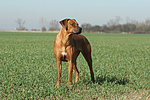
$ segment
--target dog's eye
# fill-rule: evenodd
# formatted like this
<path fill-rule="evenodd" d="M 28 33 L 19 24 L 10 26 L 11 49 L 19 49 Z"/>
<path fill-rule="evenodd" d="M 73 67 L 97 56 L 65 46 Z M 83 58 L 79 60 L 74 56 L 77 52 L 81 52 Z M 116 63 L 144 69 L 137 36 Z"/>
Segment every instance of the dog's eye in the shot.
<path fill-rule="evenodd" d="M 75 26 L 74 22 L 72 25 L 71 23 L 71 26 Z"/>

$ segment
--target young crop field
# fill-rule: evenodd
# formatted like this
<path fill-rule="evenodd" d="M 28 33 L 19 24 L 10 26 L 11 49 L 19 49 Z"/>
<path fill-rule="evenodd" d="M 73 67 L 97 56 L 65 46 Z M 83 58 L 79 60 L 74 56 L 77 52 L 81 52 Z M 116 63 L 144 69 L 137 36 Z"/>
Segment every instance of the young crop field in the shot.
<path fill-rule="evenodd" d="M 88 33 L 83 35 L 87 37 L 91 44 L 92 50 L 93 68 L 95 79 L 95 83 L 92 83 L 90 77 L 90 71 L 86 61 L 80 53 L 79 57 L 77 59 L 77 65 L 79 72 L 79 82 L 75 85 L 74 80 L 75 76 L 73 72 L 73 85 L 72 89 L 67 88 L 68 74 L 68 65 L 65 61 L 62 67 L 61 86 L 57 87 L 55 86 L 57 77 L 56 59 L 55 59 L 53 51 L 53 47 L 54 41 L 56 34 L 52 33 L 30 33 L 8 32 L 0 32 L 0 99 L 9 100 L 30 100 L 34 99 L 47 100 L 63 99 L 68 100 L 68 99 L 79 100 L 90 100 L 113 99 L 142 99 L 150 99 L 150 35 L 146 34 L 104 34 Z"/>

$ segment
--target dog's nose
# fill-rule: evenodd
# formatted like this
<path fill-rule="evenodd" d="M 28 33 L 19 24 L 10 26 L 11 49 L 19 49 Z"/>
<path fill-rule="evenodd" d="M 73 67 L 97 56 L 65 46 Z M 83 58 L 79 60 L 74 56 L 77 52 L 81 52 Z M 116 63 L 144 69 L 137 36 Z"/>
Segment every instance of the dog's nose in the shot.
<path fill-rule="evenodd" d="M 82 32 L 82 28 L 80 27 L 78 28 L 79 32 Z"/>

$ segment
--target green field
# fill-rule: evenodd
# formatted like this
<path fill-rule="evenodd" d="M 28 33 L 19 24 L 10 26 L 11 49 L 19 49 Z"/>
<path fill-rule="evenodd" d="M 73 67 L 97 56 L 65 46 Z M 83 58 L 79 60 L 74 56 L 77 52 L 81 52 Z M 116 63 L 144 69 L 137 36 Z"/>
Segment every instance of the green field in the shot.
<path fill-rule="evenodd" d="M 73 88 L 69 90 L 67 86 L 68 74 L 68 67 L 67 63 L 63 63 L 62 71 L 61 84 L 60 88 L 55 86 L 56 82 L 57 69 L 56 68 L 56 60 L 53 53 L 53 45 L 56 34 L 52 33 L 21 33 L 17 32 L 13 33 L 9 32 L 0 32 L 0 99 L 8 100 L 39 99 L 43 100 L 45 99 L 49 100 L 58 99 L 70 99 L 79 100 L 83 99 L 87 100 L 116 99 L 138 99 L 136 98 L 145 99 L 150 99 L 150 35 L 146 34 L 140 35 L 142 34 L 98 34 L 94 33 L 82 34 L 87 37 L 91 44 L 92 48 L 93 69 L 95 76 L 95 83 L 93 84 L 90 80 L 90 74 L 88 66 L 82 55 L 80 54 L 77 60 L 77 66 L 80 73 L 79 76 L 79 81 L 77 84 L 73 83 Z M 73 72 L 73 80 L 75 76 Z"/>

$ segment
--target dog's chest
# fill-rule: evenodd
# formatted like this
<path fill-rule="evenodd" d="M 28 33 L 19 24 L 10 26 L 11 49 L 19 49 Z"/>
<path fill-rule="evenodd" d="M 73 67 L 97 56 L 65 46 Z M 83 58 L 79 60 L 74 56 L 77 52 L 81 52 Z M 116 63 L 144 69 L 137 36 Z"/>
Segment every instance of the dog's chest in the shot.
<path fill-rule="evenodd" d="M 62 55 L 61 60 L 67 62 L 68 61 L 67 58 L 67 53 L 66 52 L 62 52 L 61 55 Z"/>
<path fill-rule="evenodd" d="M 62 57 L 67 56 L 67 53 L 65 52 L 60 53 L 64 56 Z"/>

